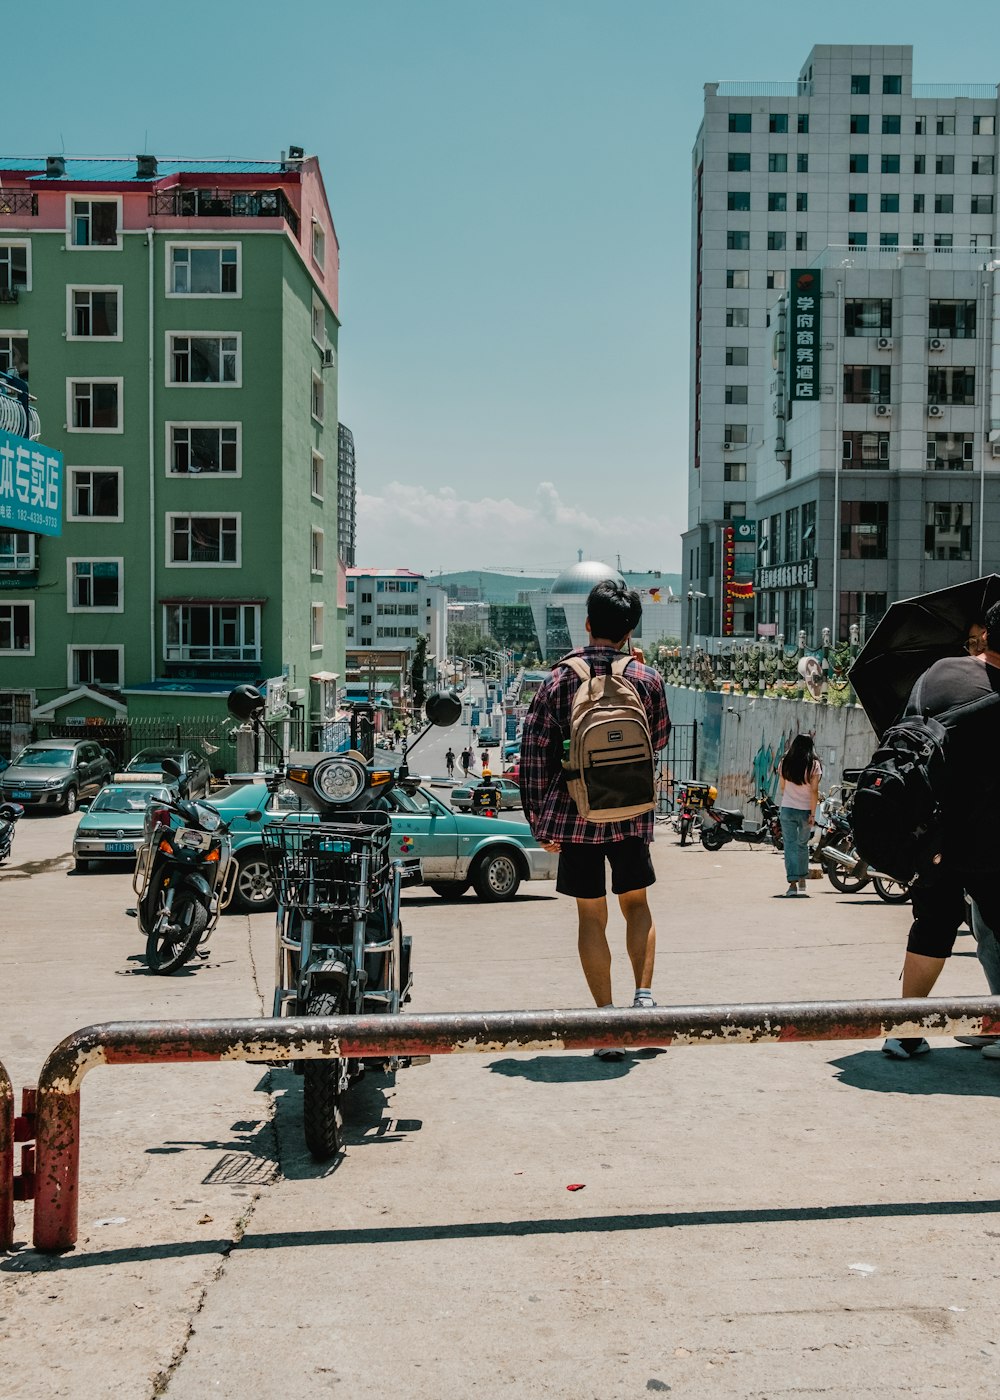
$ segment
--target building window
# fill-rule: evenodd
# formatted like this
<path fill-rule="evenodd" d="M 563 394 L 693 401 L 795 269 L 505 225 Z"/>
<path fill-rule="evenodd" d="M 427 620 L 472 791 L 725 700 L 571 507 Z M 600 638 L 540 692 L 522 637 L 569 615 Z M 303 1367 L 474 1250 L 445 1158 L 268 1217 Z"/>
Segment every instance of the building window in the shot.
<path fill-rule="evenodd" d="M 973 135 L 994 135 L 995 129 L 995 119 L 993 115 L 977 115 L 973 117 L 972 129 Z"/>
<path fill-rule="evenodd" d="M 943 115 L 936 118 L 936 134 L 939 136 L 955 136 L 955 115 Z"/>
<path fill-rule="evenodd" d="M 795 206 L 796 212 L 807 212 L 808 208 L 808 193 L 797 193 L 795 199 Z"/>
<path fill-rule="evenodd" d="M 726 423 L 724 427 L 725 441 L 735 445 L 745 445 L 747 441 L 747 424 L 730 424 Z"/>
<path fill-rule="evenodd" d="M 727 206 L 729 211 L 749 211 L 750 207 L 750 195 L 749 191 L 729 191 L 727 198 Z"/>
<path fill-rule="evenodd" d="M 12 293 L 19 289 L 30 290 L 30 245 L 26 243 L 16 243 L 6 242 L 0 244 L 0 293 Z"/>
<path fill-rule="evenodd" d="M 801 558 L 811 558 L 816 556 L 816 533 L 817 503 L 813 501 L 802 504 L 801 517 L 802 530 L 800 548 Z"/>
<path fill-rule="evenodd" d="M 86 647 L 72 646 L 68 648 L 69 655 L 68 682 L 73 687 L 84 685 L 96 685 L 119 688 L 122 683 L 124 656 L 124 646 Z"/>
<path fill-rule="evenodd" d="M 797 133 L 801 135 L 809 134 L 809 114 L 802 113 L 797 116 Z"/>
<path fill-rule="evenodd" d="M 68 412 L 68 431 L 122 433 L 122 379 L 116 379 L 67 380 Z"/>
<path fill-rule="evenodd" d="M 891 368 L 886 365 L 845 365 L 844 369 L 843 388 L 845 403 L 877 404 L 888 403 L 891 397 Z"/>
<path fill-rule="evenodd" d="M 807 173 L 809 168 L 809 158 L 807 153 L 799 153 L 796 157 L 796 169 L 798 173 Z"/>
<path fill-rule="evenodd" d="M 935 404 L 967 405 L 975 403 L 975 372 L 974 367 L 948 366 L 929 368 L 928 375 L 928 403 Z"/>
<path fill-rule="evenodd" d="M 971 173 L 974 175 L 993 175 L 995 168 L 994 158 L 991 154 L 987 156 L 978 156 L 973 158 L 971 164 Z M 0 249 L 0 256 L 2 256 L 2 249 Z"/>
<path fill-rule="evenodd" d="M 784 289 L 787 284 L 786 270 L 782 269 L 767 270 L 766 279 L 766 285 L 767 289 Z"/>
<path fill-rule="evenodd" d="M 881 158 L 881 172 L 884 174 L 900 174 L 900 156 L 896 154 L 894 155 L 883 155 Z"/>
<path fill-rule="evenodd" d="M 313 528 L 311 532 L 311 545 L 310 558 L 311 572 L 316 575 L 322 575 L 324 571 L 324 533 L 321 529 Z"/>
<path fill-rule="evenodd" d="M 797 232 L 795 236 L 795 251 L 807 251 L 807 232 Z"/>
<path fill-rule="evenodd" d="M 976 334 L 976 316 L 977 304 L 975 300 L 931 300 L 929 304 L 928 331 L 931 338 L 974 339 Z"/>
<path fill-rule="evenodd" d="M 941 155 L 936 157 L 935 164 L 935 172 L 938 174 L 954 174 L 954 156 L 950 155 Z"/>
<path fill-rule="evenodd" d="M 923 114 L 915 117 L 914 130 L 914 134 L 918 136 L 924 136 L 926 133 L 926 118 Z"/>
<path fill-rule="evenodd" d="M 971 195 L 970 210 L 971 214 L 990 215 L 993 213 L 994 205 L 993 195 Z"/>
<path fill-rule="evenodd" d="M 725 325 L 730 328 L 745 328 L 749 326 L 749 308 L 730 307 L 726 309 Z"/>
<path fill-rule="evenodd" d="M 770 251 L 777 251 L 784 250 L 786 246 L 786 235 L 784 231 L 776 231 L 772 230 L 767 232 L 767 249 Z"/>
<path fill-rule="evenodd" d="M 122 467 L 104 468 L 69 468 L 69 490 L 67 519 L 71 521 L 98 520 L 113 522 L 122 520 L 121 483 Z"/>
<path fill-rule="evenodd" d="M 260 605 L 235 603 L 207 605 L 165 605 L 164 610 L 164 661 L 177 663 L 225 663 L 256 662 L 260 660 Z"/>
<path fill-rule="evenodd" d="M 240 334 L 226 334 L 190 336 L 168 333 L 168 385 L 223 385 L 238 387 L 241 381 L 240 350 Z"/>
<path fill-rule="evenodd" d="M 0 530 L 0 573 L 34 571 L 37 567 L 36 542 L 38 537 L 30 533 L 5 530 Z"/>
<path fill-rule="evenodd" d="M 887 594 L 883 592 L 861 591 L 841 591 L 839 598 L 839 631 L 841 640 L 848 640 L 851 625 L 857 625 L 861 643 L 865 641 L 885 613 L 887 605 Z"/>
<path fill-rule="evenodd" d="M 850 89 L 851 95 L 868 95 L 870 92 L 870 75 L 866 74 L 855 74 L 851 76 Z"/>
<path fill-rule="evenodd" d="M 853 213 L 862 212 L 867 212 L 868 208 L 868 197 L 867 193 L 861 193 L 858 192 L 849 194 L 848 203 L 848 210 Z"/>
<path fill-rule="evenodd" d="M 728 366 L 746 366 L 748 363 L 748 351 L 747 347 L 741 346 L 728 346 L 725 352 L 725 364 Z"/>
<path fill-rule="evenodd" d="M 747 479 L 747 468 L 746 463 L 740 462 L 727 462 L 724 465 L 724 480 L 728 482 L 745 482 Z"/>
<path fill-rule="evenodd" d="M 768 194 L 767 208 L 769 212 L 787 212 L 787 194 L 784 192 L 772 192 Z"/>
<path fill-rule="evenodd" d="M 898 193 L 883 193 L 880 197 L 880 212 L 885 213 L 899 213 L 899 197 Z"/>
<path fill-rule="evenodd" d="M 949 234 L 936 234 L 934 238 L 934 248 L 951 248 L 953 245 L 953 235 Z"/>
<path fill-rule="evenodd" d="M 771 113 L 769 117 L 769 132 L 772 134 L 787 134 L 788 130 L 788 115 L 785 113 Z"/>
<path fill-rule="evenodd" d="M 751 130 L 751 113 L 742 113 L 730 112 L 728 119 L 728 129 L 730 133 L 749 133 Z"/>
<path fill-rule="evenodd" d="M 972 559 L 972 505 L 967 502 L 926 502 L 924 558 L 931 560 L 968 561 Z"/>
<path fill-rule="evenodd" d="M 913 212 L 922 214 L 925 210 L 925 196 L 922 192 L 913 195 Z"/>
<path fill-rule="evenodd" d="M 730 152 L 728 155 L 728 168 L 729 172 L 748 172 L 751 168 L 751 157 L 749 152 Z"/>
<path fill-rule="evenodd" d="M 842 501 L 840 511 L 840 554 L 842 559 L 887 559 L 888 545 L 889 506 L 887 501 Z"/>
<path fill-rule="evenodd" d="M 899 234 L 895 233 L 881 233 L 879 241 L 881 248 L 897 248 L 899 245 Z"/>
<path fill-rule="evenodd" d="M 325 407 L 325 401 L 324 384 L 321 376 L 314 372 L 312 376 L 311 393 L 311 415 L 313 419 L 321 423 L 324 421 Z"/>
<path fill-rule="evenodd" d="M 28 333 L 18 332 L 12 333 L 0 334 L 0 371 L 12 372 L 25 381 L 29 380 Z"/>
<path fill-rule="evenodd" d="M 311 604 L 311 650 L 321 650 L 323 646 L 324 620 L 324 604 L 315 603 Z M 412 634 L 412 629 L 402 629 L 408 631 Z"/>
<path fill-rule="evenodd" d="M 925 237 L 923 233 L 914 233 L 912 236 L 912 246 L 915 248 L 923 247 L 925 242 Z"/>
<path fill-rule="evenodd" d="M 882 117 L 881 129 L 883 134 L 898 135 L 901 131 L 901 117 L 898 115 L 889 115 L 887 114 Z"/>
<path fill-rule="evenodd" d="M 783 173 L 787 172 L 787 153 L 781 152 L 771 152 L 768 156 L 768 169 L 769 173 Z"/>
<path fill-rule="evenodd" d="M 727 230 L 726 241 L 727 250 L 734 251 L 747 251 L 750 247 L 750 235 L 748 231 Z"/>
<path fill-rule="evenodd" d="M 69 241 L 73 248 L 91 247 L 116 248 L 121 246 L 119 227 L 120 200 L 116 199 L 92 200 L 70 199 L 70 212 Z"/>
<path fill-rule="evenodd" d="M 785 550 L 784 557 L 787 561 L 794 562 L 800 558 L 799 511 L 799 507 L 793 507 L 785 511 Z"/>
<path fill-rule="evenodd" d="M 745 269 L 729 269 L 726 274 L 726 286 L 730 289 L 745 289 L 749 288 L 749 270 Z"/>
<path fill-rule="evenodd" d="M 883 469 L 888 467 L 889 462 L 890 440 L 888 434 L 879 432 L 852 431 L 843 433 L 842 460 L 845 469 Z"/>
<path fill-rule="evenodd" d="M 100 339 L 121 340 L 120 311 L 122 287 L 71 287 L 67 290 L 69 300 L 68 339 Z"/>
<path fill-rule="evenodd" d="M 849 155 L 849 172 L 855 174 L 868 173 L 869 167 L 869 158 L 867 153 L 853 153 Z"/>
<path fill-rule="evenodd" d="M 954 212 L 954 196 L 951 194 L 943 194 L 935 194 L 934 205 L 934 210 L 935 214 L 950 214 Z"/>
<path fill-rule="evenodd" d="M 0 604 L 0 654 L 34 656 L 33 621 L 33 602 Z"/>
<path fill-rule="evenodd" d="M 310 492 L 312 497 L 317 500 L 324 500 L 324 457 L 314 450 L 311 454 L 310 483 Z"/>
<path fill-rule="evenodd" d="M 850 134 L 854 135 L 865 134 L 869 134 L 870 123 L 868 114 L 852 113 L 850 117 Z"/>
<path fill-rule="evenodd" d="M 311 318 L 311 333 L 314 343 L 321 347 L 325 346 L 325 311 L 322 301 L 314 294 L 312 299 Z"/>
<path fill-rule="evenodd" d="M 239 245 L 207 245 L 203 244 L 183 245 L 169 244 L 169 275 L 167 296 L 240 296 Z"/>
<path fill-rule="evenodd" d="M 926 462 L 929 470 L 968 471 L 973 470 L 974 454 L 974 437 L 969 433 L 937 433 L 928 437 L 926 448 Z"/>
<path fill-rule="evenodd" d="M 168 564 L 177 566 L 215 566 L 238 567 L 240 563 L 240 516 L 236 514 L 184 515 L 168 513 L 166 519 Z"/>
<path fill-rule="evenodd" d="M 106 558 L 90 559 L 68 558 L 67 563 L 67 573 L 68 611 L 123 612 L 123 560 L 119 558 Z"/>
<path fill-rule="evenodd" d="M 168 424 L 168 475 L 224 474 L 234 476 L 241 475 L 241 425 L 237 423 L 215 423 L 173 422 Z"/>
<path fill-rule="evenodd" d="M 883 75 L 882 84 L 882 91 L 884 95 L 900 95 L 902 91 L 902 79 L 901 75 Z"/>
<path fill-rule="evenodd" d="M 747 399 L 748 390 L 746 385 L 734 385 L 730 384 L 725 386 L 725 402 L 727 405 L 732 404 L 747 404 Z"/>
<path fill-rule="evenodd" d="M 848 246 L 855 248 L 867 248 L 868 244 L 867 232 L 858 231 L 856 232 L 849 232 L 848 237 Z"/>
<path fill-rule="evenodd" d="M 926 158 L 924 154 L 919 154 L 914 157 L 914 174 L 921 175 L 926 173 Z"/>

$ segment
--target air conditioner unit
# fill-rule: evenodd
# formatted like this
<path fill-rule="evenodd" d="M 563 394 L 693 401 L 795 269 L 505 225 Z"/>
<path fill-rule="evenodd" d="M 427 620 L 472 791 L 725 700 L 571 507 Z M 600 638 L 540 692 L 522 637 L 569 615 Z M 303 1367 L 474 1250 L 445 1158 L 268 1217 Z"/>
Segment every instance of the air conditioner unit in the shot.
<path fill-rule="evenodd" d="M 995 442 L 991 444 L 993 458 L 1000 459 L 1000 442 Z"/>
<path fill-rule="evenodd" d="M 723 451 L 730 451 L 734 449 L 735 445 L 733 442 L 727 440 L 723 442 Z"/>
<path fill-rule="evenodd" d="M 333 367 L 335 363 L 335 350 L 331 347 L 325 347 L 322 352 L 322 362 L 324 367 Z"/>
<path fill-rule="evenodd" d="M 882 336 L 877 338 L 877 348 L 880 350 L 891 350 L 893 347 L 893 341 L 891 337 Z"/>
<path fill-rule="evenodd" d="M 936 352 L 943 351 L 945 342 L 939 338 L 931 338 L 929 341 L 929 349 Z"/>
<path fill-rule="evenodd" d="M 875 405 L 875 415 L 881 417 L 887 417 L 891 415 L 891 405 L 879 403 Z"/>
<path fill-rule="evenodd" d="M 928 416 L 932 418 L 940 418 L 944 416 L 944 409 L 939 404 L 930 404 L 928 407 Z"/>

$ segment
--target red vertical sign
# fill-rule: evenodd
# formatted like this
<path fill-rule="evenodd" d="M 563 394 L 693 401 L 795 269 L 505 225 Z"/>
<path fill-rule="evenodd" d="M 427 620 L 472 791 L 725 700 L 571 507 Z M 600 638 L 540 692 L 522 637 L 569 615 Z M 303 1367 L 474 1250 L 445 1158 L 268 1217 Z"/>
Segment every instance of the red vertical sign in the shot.
<path fill-rule="evenodd" d="M 723 556 L 722 581 L 723 597 L 722 635 L 732 636 L 734 632 L 734 605 L 731 589 L 735 571 L 734 530 L 733 525 L 727 525 L 722 530 Z"/>

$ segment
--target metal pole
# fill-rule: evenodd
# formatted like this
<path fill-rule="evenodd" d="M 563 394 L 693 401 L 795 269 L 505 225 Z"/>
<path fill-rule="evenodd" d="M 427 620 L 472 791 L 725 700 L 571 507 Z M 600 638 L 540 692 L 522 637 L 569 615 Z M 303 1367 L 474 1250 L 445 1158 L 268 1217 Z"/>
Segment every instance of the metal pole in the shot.
<path fill-rule="evenodd" d="M 0 1250 L 11 1249 L 14 1233 L 14 1093 L 10 1078 L 4 1066 L 0 1063 Z"/>
<path fill-rule="evenodd" d="M 99 1066 L 240 1061 L 405 1057 L 414 1055 L 562 1051 L 613 1046 L 628 1049 L 674 1045 L 751 1044 L 871 1039 L 894 1035 L 1000 1034 L 1000 997 L 971 998 L 762 1004 L 621 1009 L 553 1010 L 453 1014 L 106 1023 L 78 1030 L 55 1047 L 42 1066 L 37 1094 L 34 1247 L 56 1253 L 74 1247 L 78 1231 L 80 1089 L 87 1072 Z"/>

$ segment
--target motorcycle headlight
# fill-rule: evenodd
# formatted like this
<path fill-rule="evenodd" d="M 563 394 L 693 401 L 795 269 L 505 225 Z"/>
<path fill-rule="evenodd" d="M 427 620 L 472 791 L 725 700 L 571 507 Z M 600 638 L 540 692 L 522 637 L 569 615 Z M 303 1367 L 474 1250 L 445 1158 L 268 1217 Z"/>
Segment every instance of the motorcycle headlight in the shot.
<path fill-rule="evenodd" d="M 317 766 L 313 775 L 313 784 L 316 791 L 321 797 L 332 804 L 339 805 L 345 804 L 357 798 L 364 789 L 367 775 L 364 767 L 356 761 L 342 757 L 338 757 Z"/>

